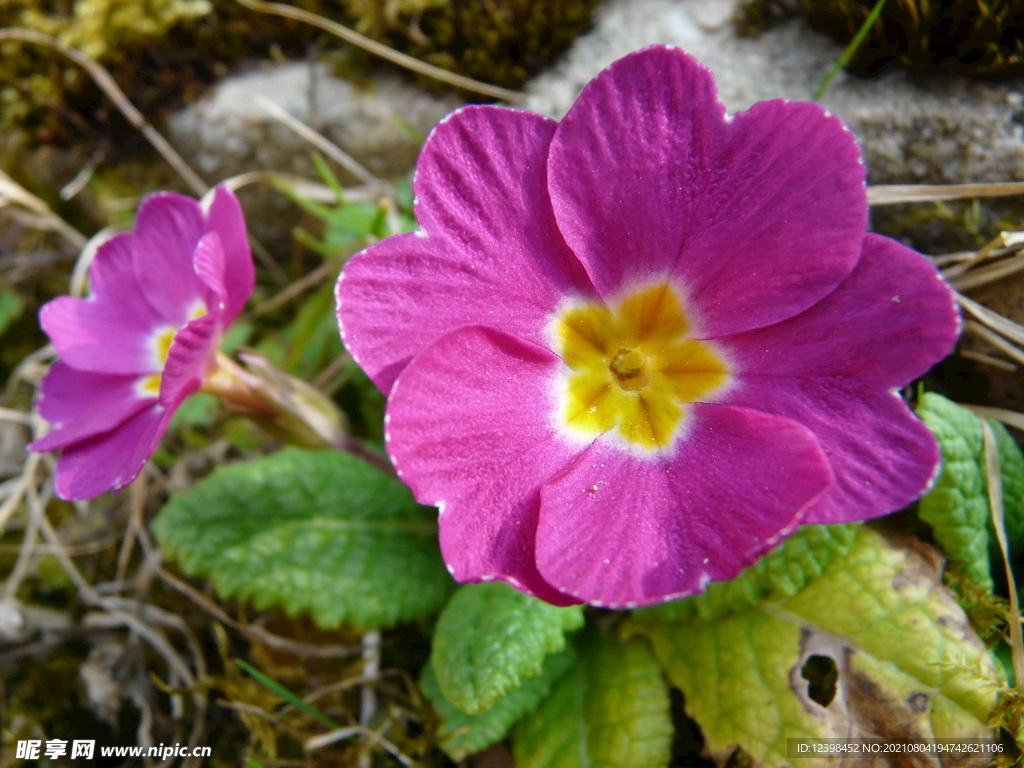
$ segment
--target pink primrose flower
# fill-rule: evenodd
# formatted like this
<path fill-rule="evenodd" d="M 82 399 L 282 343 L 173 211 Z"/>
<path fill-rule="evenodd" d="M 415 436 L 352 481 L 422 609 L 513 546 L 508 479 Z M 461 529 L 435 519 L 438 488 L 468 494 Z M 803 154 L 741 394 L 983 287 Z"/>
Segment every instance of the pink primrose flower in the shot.
<path fill-rule="evenodd" d="M 42 307 L 40 321 L 60 356 L 40 385 L 39 412 L 54 428 L 29 447 L 35 451 L 62 450 L 57 463 L 56 492 L 64 499 L 87 499 L 130 484 L 153 453 L 175 410 L 187 396 L 199 389 L 215 355 L 222 330 L 240 313 L 254 286 L 254 270 L 243 214 L 236 197 L 225 187 L 217 187 L 205 209 L 193 198 L 171 193 L 155 193 L 141 202 L 134 231 L 117 235 L 100 246 L 89 269 L 91 293 L 87 298 L 59 297 Z"/>
<path fill-rule="evenodd" d="M 865 171 L 854 136 L 818 104 L 769 101 L 727 116 L 709 70 L 676 48 L 652 47 L 623 58 L 591 82 L 561 123 L 522 110 L 473 106 L 453 113 L 432 132 L 419 159 L 414 185 L 421 231 L 386 239 L 354 257 L 343 271 L 337 292 L 341 333 L 350 351 L 388 397 L 386 443 L 396 469 L 421 502 L 439 507 L 441 549 L 454 577 L 463 583 L 499 579 L 545 600 L 627 608 L 695 594 L 712 581 L 732 578 L 801 524 L 866 520 L 902 507 L 926 491 L 938 467 L 937 443 L 897 393 L 951 350 L 959 328 L 954 296 L 928 261 L 895 241 L 866 232 Z"/>

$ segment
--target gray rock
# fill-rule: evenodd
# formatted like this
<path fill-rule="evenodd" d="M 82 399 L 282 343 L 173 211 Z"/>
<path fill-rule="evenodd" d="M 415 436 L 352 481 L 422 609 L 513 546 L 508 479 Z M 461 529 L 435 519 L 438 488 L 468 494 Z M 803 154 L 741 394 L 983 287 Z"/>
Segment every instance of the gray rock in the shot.
<path fill-rule="evenodd" d="M 403 123 L 424 134 L 445 115 L 462 104 L 451 95 L 434 95 L 392 74 L 378 74 L 359 84 L 334 76 L 321 64 L 291 63 L 227 78 L 202 99 L 172 117 L 168 127 L 170 140 L 207 180 L 214 181 L 244 172 L 262 170 L 311 173 L 311 145 L 271 116 L 256 101 L 259 93 L 307 125 L 321 132 L 377 176 L 391 179 L 407 171 L 415 162 L 419 147 Z"/>
<path fill-rule="evenodd" d="M 949 183 L 1024 179 L 1024 85 L 1019 81 L 997 84 L 952 77 L 914 78 L 900 71 L 870 81 L 840 73 L 821 102 L 847 122 L 862 144 L 872 183 Z M 674 44 L 688 51 L 715 72 L 723 103 L 732 113 L 745 109 L 757 101 L 775 98 L 808 100 L 843 49 L 798 19 L 778 26 L 756 37 L 737 37 L 729 20 L 736 0 L 609 0 L 597 10 L 594 29 L 578 39 L 557 64 L 530 83 L 527 108 L 559 118 L 566 112 L 586 82 L 617 58 L 649 44 Z"/>

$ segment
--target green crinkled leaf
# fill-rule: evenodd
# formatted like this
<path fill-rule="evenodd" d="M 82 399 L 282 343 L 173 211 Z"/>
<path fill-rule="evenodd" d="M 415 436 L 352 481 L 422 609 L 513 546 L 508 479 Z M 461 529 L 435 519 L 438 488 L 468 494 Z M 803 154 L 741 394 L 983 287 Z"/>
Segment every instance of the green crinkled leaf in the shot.
<path fill-rule="evenodd" d="M 537 710 L 523 720 L 513 733 L 513 746 L 516 768 L 665 768 L 669 761 L 673 731 L 668 692 L 662 673 L 647 644 L 637 638 L 622 642 L 605 634 L 586 637 L 581 644 L 579 664 L 557 683 L 551 694 Z"/>
<path fill-rule="evenodd" d="M 996 552 L 988 504 L 981 420 L 977 415 L 934 393 L 926 393 L 921 397 L 917 410 L 918 414 L 935 435 L 942 453 L 942 469 L 934 487 L 919 503 L 919 517 L 932 526 L 936 541 L 949 559 L 960 563 L 971 577 L 984 587 L 992 588 L 990 552 Z M 990 420 L 999 454 L 1008 535 L 1019 544 L 1024 537 L 1024 456 L 1002 425 Z"/>
<path fill-rule="evenodd" d="M 1024 454 L 1007 430 L 1002 425 L 989 421 L 994 424 L 993 431 L 998 450 L 1003 491 L 1004 511 L 1004 520 L 1009 546 L 1018 556 L 1024 543 Z M 990 537 L 990 556 L 995 558 L 993 562 L 1001 562 L 998 544 L 993 533 Z"/>
<path fill-rule="evenodd" d="M 988 505 L 982 460 L 983 438 L 980 419 L 969 411 L 934 393 L 924 393 L 916 411 L 938 440 L 942 456 L 942 470 L 933 488 L 919 503 L 919 517 L 933 527 L 935 539 L 947 557 L 962 564 L 969 575 L 980 584 L 991 589 L 992 583 L 989 561 Z"/>
<path fill-rule="evenodd" d="M 840 525 L 807 525 L 800 528 L 775 549 L 730 581 L 711 583 L 703 594 L 638 610 L 634 614 L 669 621 L 679 621 L 694 618 L 712 619 L 746 609 L 764 599 L 778 599 L 795 594 L 812 579 L 820 576 L 829 563 L 848 552 L 855 539 L 859 524 Z"/>
<path fill-rule="evenodd" d="M 563 650 L 546 656 L 540 674 L 524 681 L 522 685 L 498 700 L 486 711 L 473 715 L 464 713 L 445 698 L 430 663 L 424 670 L 420 680 L 421 688 L 444 721 L 437 734 L 441 748 L 456 761 L 480 751 L 504 738 L 513 725 L 526 714 L 533 711 L 548 694 L 555 683 L 575 664 L 577 656 L 572 646 L 568 644 Z"/>
<path fill-rule="evenodd" d="M 499 699 L 517 688 L 527 679 L 540 674 L 545 656 L 565 648 L 565 632 L 578 629 L 584 622 L 581 606 L 559 608 L 524 594 L 501 582 L 488 583 L 464 585 L 457 590 L 440 615 L 433 638 L 431 662 L 440 687 L 448 701 L 466 713 L 475 714 L 487 710 Z"/>
<path fill-rule="evenodd" d="M 673 684 L 683 690 L 688 711 L 704 732 L 707 750 L 721 763 L 739 746 L 766 768 L 793 764 L 787 758 L 787 738 L 877 737 L 892 740 L 947 738 L 978 738 L 991 735 L 985 724 L 1003 679 L 982 641 L 977 637 L 954 595 L 940 584 L 942 559 L 928 546 L 889 539 L 869 528 L 862 527 L 851 550 L 795 595 L 719 619 L 669 622 L 650 616 L 634 616 L 624 631 L 628 635 L 640 634 L 650 639 Z M 838 677 L 829 700 L 827 685 L 809 671 L 830 664 Z M 799 760 L 807 768 L 830 763 Z M 807 679 L 817 679 L 813 689 Z"/>
<path fill-rule="evenodd" d="M 454 585 L 444 566 L 437 543 L 436 512 L 417 504 L 406 487 L 359 460 L 342 452 L 289 449 L 261 459 L 220 469 L 191 489 L 171 498 L 152 525 L 164 551 L 179 562 L 185 572 L 209 578 L 223 597 L 252 598 L 258 607 L 277 606 L 292 614 L 308 610 L 322 627 L 335 627 L 345 620 L 372 629 L 427 616 L 438 609 Z"/>

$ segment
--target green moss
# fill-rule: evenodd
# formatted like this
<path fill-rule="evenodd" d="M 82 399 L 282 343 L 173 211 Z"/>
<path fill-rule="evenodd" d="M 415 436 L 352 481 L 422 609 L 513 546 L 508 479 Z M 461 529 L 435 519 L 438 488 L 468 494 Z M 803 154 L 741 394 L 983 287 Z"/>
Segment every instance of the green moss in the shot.
<path fill-rule="evenodd" d="M 209 0 L 77 0 L 73 7 L 62 12 L 49 4 L 33 3 L 25 4 L 19 19 L 21 25 L 55 36 L 95 58 L 102 58 L 112 50 L 129 44 L 136 40 L 158 38 L 179 23 L 190 21 L 208 14 L 213 9 Z"/>
<path fill-rule="evenodd" d="M 358 30 L 435 64 L 481 80 L 514 88 L 518 87 L 568 45 L 587 25 L 597 0 L 506 0 L 500 3 L 489 0 L 399 0 L 392 2 L 377 0 L 345 0 L 347 11 L 355 19 Z"/>
<path fill-rule="evenodd" d="M 133 102 L 152 119 L 197 97 L 209 83 L 228 72 L 230 65 L 265 54 L 274 42 L 288 55 L 302 56 L 319 31 L 293 21 L 249 11 L 233 0 L 0 0 L 0 26 L 23 27 L 50 34 L 87 53 L 105 66 Z M 23 130 L 32 141 L 62 145 L 135 132 L 80 67 L 41 45 L 7 41 L 0 45 L 0 130 Z M 295 5 L 337 16 L 342 6 L 323 0 L 296 0 Z"/>
<path fill-rule="evenodd" d="M 1024 0 L 888 0 L 879 19 L 851 61 L 848 69 L 863 74 L 876 73 L 887 65 L 898 62 L 910 68 L 925 70 L 952 70 L 978 76 L 1009 76 L 1024 73 Z M 779 7 L 798 8 L 807 15 L 813 25 L 844 43 L 849 41 L 866 20 L 875 0 L 751 0 L 747 4 L 747 15 L 754 27 L 777 14 Z"/>
<path fill-rule="evenodd" d="M 270 52 L 300 59 L 315 46 L 337 47 L 339 41 L 314 27 L 296 21 L 250 11 L 233 0 L 0 0 L 0 26 L 24 27 L 48 33 L 89 54 L 107 67 L 132 101 L 151 118 L 196 98 L 204 88 L 236 64 Z M 293 0 L 290 4 L 351 25 L 370 36 L 436 65 L 489 82 L 516 88 L 564 48 L 587 26 L 594 0 Z M 6 42 L 0 45 L 0 130 L 25 129 L 35 141 L 62 144 L 131 130 L 80 68 L 40 45 Z"/>

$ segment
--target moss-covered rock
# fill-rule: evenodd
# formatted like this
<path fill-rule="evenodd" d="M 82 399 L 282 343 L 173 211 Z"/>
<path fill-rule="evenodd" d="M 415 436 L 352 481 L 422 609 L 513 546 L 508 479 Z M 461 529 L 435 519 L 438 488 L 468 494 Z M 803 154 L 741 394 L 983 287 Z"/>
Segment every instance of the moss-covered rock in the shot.
<path fill-rule="evenodd" d="M 191 99 L 233 64 L 264 53 L 275 41 L 284 52 L 300 56 L 317 34 L 308 25 L 248 11 L 232 0 L 6 0 L 0 3 L 0 26 L 28 28 L 49 34 L 79 49 L 106 66 L 132 101 L 152 118 Z M 65 144 L 93 135 L 107 136 L 128 126 L 81 68 L 55 52 L 37 44 L 8 41 L 0 45 L 0 130 L 25 130 L 34 141 Z M 297 0 L 297 5 L 324 12 L 326 3 L 318 0 Z M 332 11 L 341 12 L 336 3 Z"/>
<path fill-rule="evenodd" d="M 89 54 L 110 69 L 115 79 L 144 113 L 154 116 L 192 100 L 201 90 L 235 64 L 269 52 L 276 57 L 301 57 L 316 46 L 337 44 L 335 39 L 308 24 L 251 11 L 233 0 L 5 0 L 0 3 L 0 26 L 18 26 L 45 32 Z M 588 23 L 594 0 L 294 0 L 290 4 L 351 25 L 368 35 L 439 66 L 492 83 L 516 88 L 571 42 Z M 38 141 L 66 143 L 90 134 L 107 134 L 127 127 L 83 71 L 54 52 L 35 44 L 7 42 L 0 44 L 0 130 L 25 129 Z"/>
<path fill-rule="evenodd" d="M 399 0 L 392 2 L 377 0 L 344 0 L 349 14 L 357 20 L 357 29 L 365 34 L 385 41 L 439 66 L 485 81 L 514 88 L 518 87 L 562 50 L 588 25 L 592 9 L 598 0 L 441 0 Z"/>

